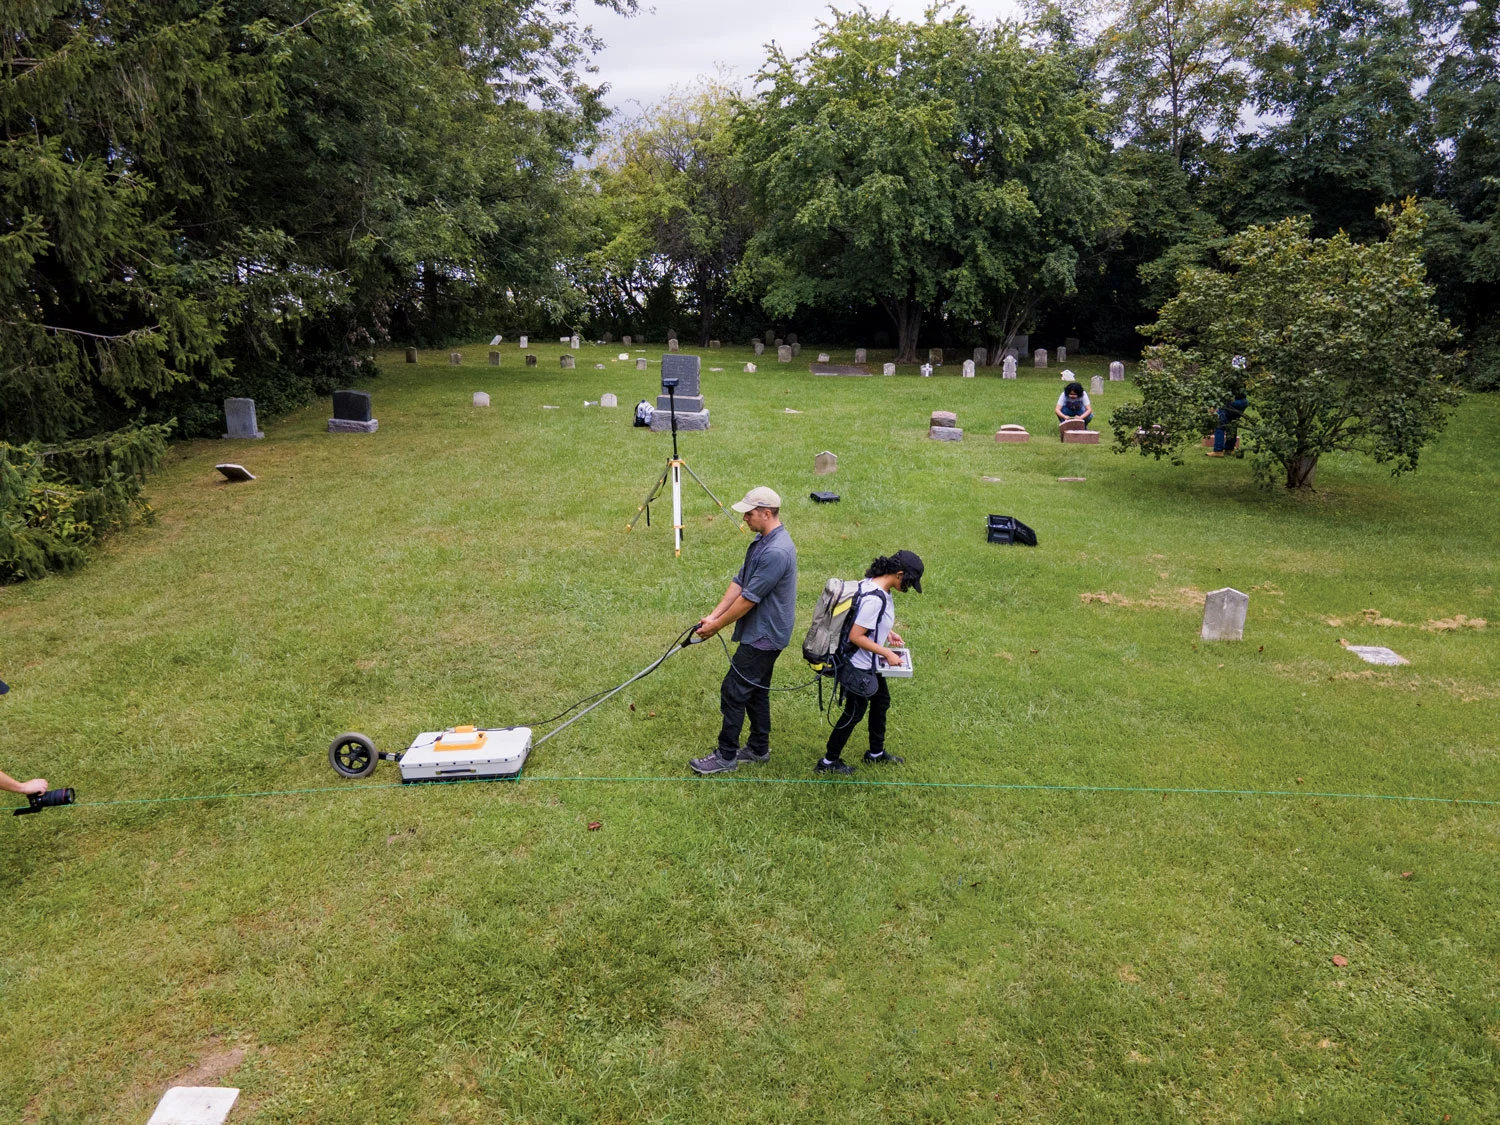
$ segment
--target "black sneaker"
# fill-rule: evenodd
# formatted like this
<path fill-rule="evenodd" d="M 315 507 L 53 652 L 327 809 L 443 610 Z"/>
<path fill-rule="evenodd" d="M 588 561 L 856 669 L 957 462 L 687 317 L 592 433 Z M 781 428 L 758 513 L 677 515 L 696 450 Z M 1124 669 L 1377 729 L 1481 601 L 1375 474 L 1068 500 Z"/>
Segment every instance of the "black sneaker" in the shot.
<path fill-rule="evenodd" d="M 889 765 L 898 765 L 904 763 L 904 758 L 887 752 L 883 752 L 877 755 L 866 751 L 863 757 L 863 761 L 868 764 Z"/>
<path fill-rule="evenodd" d="M 839 759 L 832 759 L 822 758 L 815 764 L 814 769 L 816 773 L 832 772 L 842 775 L 853 775 L 856 769 Z"/>
<path fill-rule="evenodd" d="M 758 754 L 754 752 L 747 747 L 738 750 L 736 758 L 737 762 L 743 762 L 761 764 L 768 762 L 770 755 L 770 751 L 768 748 L 764 753 Z"/>
<path fill-rule="evenodd" d="M 690 760 L 690 766 L 693 771 L 701 775 L 707 775 L 722 772 L 727 772 L 735 770 L 739 764 L 737 758 L 724 758 L 716 752 L 712 752 L 708 755 L 700 758 Z"/>

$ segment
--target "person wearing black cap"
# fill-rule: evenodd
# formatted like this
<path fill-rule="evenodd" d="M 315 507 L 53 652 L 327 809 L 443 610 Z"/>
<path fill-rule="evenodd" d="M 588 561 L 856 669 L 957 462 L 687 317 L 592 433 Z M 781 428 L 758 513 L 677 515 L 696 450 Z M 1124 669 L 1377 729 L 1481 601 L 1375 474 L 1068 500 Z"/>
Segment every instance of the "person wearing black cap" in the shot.
<path fill-rule="evenodd" d="M 885 751 L 886 720 L 891 698 L 885 677 L 874 674 L 876 656 L 896 665 L 902 660 L 888 645 L 902 646 L 902 638 L 893 631 L 895 615 L 892 594 L 895 590 L 922 592 L 923 561 L 913 552 L 903 549 L 890 556 L 875 557 L 859 587 L 859 599 L 849 637 L 852 652 L 848 657 L 849 675 L 840 679 L 845 688 L 845 709 L 829 736 L 824 756 L 815 764 L 814 771 L 852 774 L 855 769 L 842 761 L 842 752 L 858 723 L 868 714 L 869 749 L 864 755 L 864 762 L 877 765 L 900 764 L 904 759 Z M 871 693 L 861 695 L 862 685 L 871 687 Z"/>
<path fill-rule="evenodd" d="M 46 780 L 39 778 L 24 782 L 16 781 L 0 770 L 0 790 L 12 792 L 27 796 L 45 794 L 49 788 Z M 0 680 L 0 696 L 8 693 L 10 687 Z"/>

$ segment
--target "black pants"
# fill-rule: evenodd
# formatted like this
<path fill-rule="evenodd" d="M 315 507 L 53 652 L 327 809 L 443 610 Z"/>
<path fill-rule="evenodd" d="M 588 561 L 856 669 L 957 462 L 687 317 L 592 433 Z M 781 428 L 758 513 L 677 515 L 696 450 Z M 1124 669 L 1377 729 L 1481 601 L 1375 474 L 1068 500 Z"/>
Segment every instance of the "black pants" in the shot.
<path fill-rule="evenodd" d="M 731 660 L 731 665 L 721 685 L 721 710 L 723 721 L 717 748 L 720 756 L 731 757 L 739 750 L 741 729 L 748 711 L 751 731 L 745 746 L 756 754 L 768 753 L 771 727 L 769 687 L 774 665 L 782 650 L 761 650 L 746 644 L 739 644 Z"/>
<path fill-rule="evenodd" d="M 884 677 L 880 677 L 875 695 L 867 699 L 846 692 L 846 701 L 843 713 L 830 734 L 827 744 L 826 758 L 838 760 L 853 731 L 868 710 L 869 720 L 868 729 L 870 754 L 881 754 L 885 747 L 886 722 L 891 698 L 887 682 Z"/>

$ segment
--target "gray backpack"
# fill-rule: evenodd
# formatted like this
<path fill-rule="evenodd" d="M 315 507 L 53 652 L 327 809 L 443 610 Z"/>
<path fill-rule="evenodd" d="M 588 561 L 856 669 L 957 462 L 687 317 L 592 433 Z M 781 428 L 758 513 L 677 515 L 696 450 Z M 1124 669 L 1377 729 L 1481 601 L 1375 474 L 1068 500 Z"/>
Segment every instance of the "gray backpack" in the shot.
<path fill-rule="evenodd" d="M 864 597 L 878 594 L 884 602 L 887 596 L 879 590 L 861 592 L 859 579 L 847 581 L 833 578 L 828 580 L 818 600 L 803 645 L 803 657 L 815 671 L 823 675 L 835 676 L 849 649 L 849 634 L 857 613 L 858 602 Z"/>

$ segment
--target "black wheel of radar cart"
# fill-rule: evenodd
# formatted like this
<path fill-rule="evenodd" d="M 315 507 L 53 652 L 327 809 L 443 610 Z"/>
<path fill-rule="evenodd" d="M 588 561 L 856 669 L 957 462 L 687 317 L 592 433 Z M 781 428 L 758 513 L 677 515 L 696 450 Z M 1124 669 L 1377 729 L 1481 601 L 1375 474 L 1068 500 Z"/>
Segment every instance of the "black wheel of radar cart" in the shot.
<path fill-rule="evenodd" d="M 361 778 L 369 776 L 374 770 L 379 760 L 375 746 L 369 738 L 361 734 L 352 732 L 339 735 L 331 744 L 329 750 L 329 762 L 338 774 L 348 778 Z"/>

